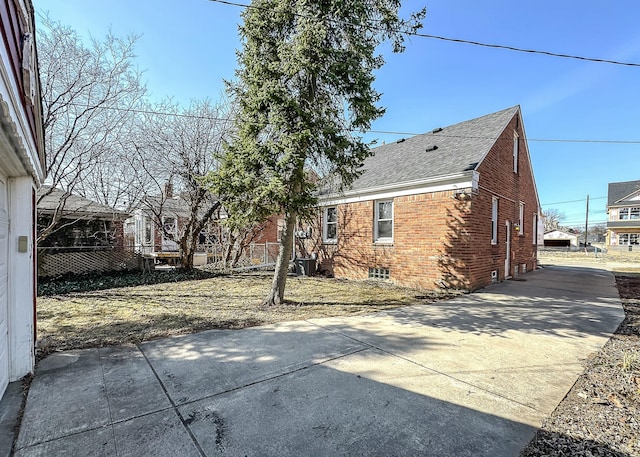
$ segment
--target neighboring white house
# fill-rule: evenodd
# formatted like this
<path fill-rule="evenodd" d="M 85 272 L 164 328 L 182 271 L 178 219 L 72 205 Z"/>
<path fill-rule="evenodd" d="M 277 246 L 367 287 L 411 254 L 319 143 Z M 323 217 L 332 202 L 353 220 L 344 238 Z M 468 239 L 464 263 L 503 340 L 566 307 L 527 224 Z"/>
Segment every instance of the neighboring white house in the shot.
<path fill-rule="evenodd" d="M 578 235 L 558 230 L 555 230 L 544 233 L 544 246 L 549 247 L 563 247 L 578 248 Z"/>
<path fill-rule="evenodd" d="M 33 7 L 30 0 L 0 2 L 0 31 L 2 38 L 0 49 L 0 399 L 4 393 L 9 382 L 15 381 L 33 371 L 34 361 L 36 260 L 35 249 L 35 201 L 36 189 L 44 180 L 44 148 L 42 126 L 42 112 L 35 45 Z"/>

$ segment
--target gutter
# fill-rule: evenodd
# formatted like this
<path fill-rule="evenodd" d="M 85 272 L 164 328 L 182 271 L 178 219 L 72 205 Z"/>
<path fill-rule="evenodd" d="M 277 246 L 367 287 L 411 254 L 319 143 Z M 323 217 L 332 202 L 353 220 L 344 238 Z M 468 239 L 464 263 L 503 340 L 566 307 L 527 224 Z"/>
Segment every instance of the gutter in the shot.
<path fill-rule="evenodd" d="M 322 206 L 349 203 L 379 199 L 443 191 L 454 190 L 470 189 L 475 192 L 478 188 L 479 173 L 473 170 L 447 175 L 443 175 L 431 178 L 377 186 L 359 190 L 348 190 L 342 193 L 335 193 L 322 196 L 318 198 L 318 204 Z"/>

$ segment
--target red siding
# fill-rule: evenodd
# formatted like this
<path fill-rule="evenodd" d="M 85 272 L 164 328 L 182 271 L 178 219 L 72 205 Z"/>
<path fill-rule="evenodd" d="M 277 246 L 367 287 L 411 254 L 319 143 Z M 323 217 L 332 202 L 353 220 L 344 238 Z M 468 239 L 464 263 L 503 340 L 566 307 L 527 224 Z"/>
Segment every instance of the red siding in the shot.
<path fill-rule="evenodd" d="M 39 89 L 36 93 L 36 107 L 30 105 L 27 101 L 22 73 L 22 69 L 21 65 L 23 58 L 23 36 L 30 30 L 25 30 L 20 22 L 14 0 L 0 0 L 0 30 L 5 48 L 8 52 L 11 63 L 11 74 L 18 90 L 19 95 L 22 107 L 26 115 L 31 133 L 37 147 L 41 164 L 44 165 L 44 152 L 39 138 L 41 127 L 36 122 L 40 123 L 40 113 L 41 111 L 39 99 L 40 95 Z M 29 20 L 34 41 L 34 53 L 35 51 L 35 27 L 33 19 L 33 8 L 29 0 L 25 0 L 28 10 Z M 36 67 L 36 81 L 39 81 Z"/>
<path fill-rule="evenodd" d="M 17 14 L 14 0 L 2 0 L 0 4 L 0 22 L 5 49 L 8 50 L 11 61 L 11 68 L 14 80 L 21 93 L 24 93 L 21 75 L 22 45 L 22 31 Z"/>

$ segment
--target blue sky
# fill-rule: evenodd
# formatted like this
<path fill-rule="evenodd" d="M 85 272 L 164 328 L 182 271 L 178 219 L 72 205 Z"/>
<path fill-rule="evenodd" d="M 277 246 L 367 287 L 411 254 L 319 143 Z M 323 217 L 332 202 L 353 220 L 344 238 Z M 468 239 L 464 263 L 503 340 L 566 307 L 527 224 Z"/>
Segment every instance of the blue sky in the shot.
<path fill-rule="evenodd" d="M 590 195 L 590 222 L 605 221 L 607 183 L 640 179 L 640 67 L 613 65 L 502 50 L 412 36 L 408 41 L 405 54 L 393 54 L 382 48 L 387 64 L 377 74 L 376 88 L 383 93 L 381 104 L 387 109 L 385 116 L 374 123 L 373 130 L 420 133 L 520 104 L 542 207 L 558 209 L 566 215 L 565 224 L 584 226 L 586 195 Z M 117 35 L 142 34 L 137 44 L 138 66 L 145 71 L 144 78 L 153 98 L 171 97 L 186 106 L 191 99 L 219 99 L 224 89 L 223 78 L 233 79 L 239 42 L 237 32 L 241 8 L 206 0 L 93 0 L 33 0 L 37 12 L 48 11 L 52 18 L 76 29 L 82 36 L 102 38 L 110 28 Z M 404 12 L 427 6 L 427 17 L 421 33 L 439 36 L 640 64 L 640 3 L 635 0 L 570 2 L 542 0 L 534 2 L 455 0 L 405 1 Z M 599 140 L 630 141 L 636 144 L 552 141 L 548 140 Z M 392 142 L 402 135 L 373 134 L 366 138 Z"/>

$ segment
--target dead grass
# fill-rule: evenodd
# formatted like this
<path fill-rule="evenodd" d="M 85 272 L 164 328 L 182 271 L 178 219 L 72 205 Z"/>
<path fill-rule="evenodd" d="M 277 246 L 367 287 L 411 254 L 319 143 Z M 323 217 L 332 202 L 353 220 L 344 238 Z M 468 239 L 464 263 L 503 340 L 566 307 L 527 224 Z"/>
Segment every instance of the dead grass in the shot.
<path fill-rule="evenodd" d="M 217 328 L 242 328 L 284 321 L 301 320 L 320 317 L 354 315 L 432 301 L 447 297 L 418 295 L 417 291 L 377 282 L 360 282 L 321 278 L 289 277 L 287 283 L 287 304 L 276 307 L 265 307 L 260 304 L 270 286 L 271 276 L 266 274 L 245 274 L 198 280 L 119 288 L 79 293 L 72 293 L 38 298 L 37 312 L 39 356 L 47 355 L 50 351 L 136 343 L 160 337 Z"/>

